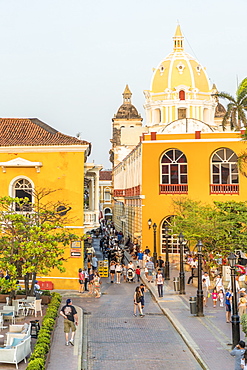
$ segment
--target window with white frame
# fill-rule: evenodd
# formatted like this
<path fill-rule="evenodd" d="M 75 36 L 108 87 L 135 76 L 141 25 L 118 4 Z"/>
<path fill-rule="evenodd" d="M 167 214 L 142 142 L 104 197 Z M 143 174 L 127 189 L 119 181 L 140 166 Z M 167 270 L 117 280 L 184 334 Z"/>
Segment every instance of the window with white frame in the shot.
<path fill-rule="evenodd" d="M 211 184 L 239 184 L 239 179 L 237 162 L 238 158 L 234 151 L 228 148 L 221 148 L 214 153 L 211 160 Z"/>
<path fill-rule="evenodd" d="M 173 216 L 169 216 L 163 221 L 161 229 L 161 253 L 164 254 L 166 253 L 166 242 L 168 245 L 168 252 L 171 253 L 180 253 L 180 249 L 178 237 L 177 235 L 173 234 L 172 225 L 172 219 L 175 217 Z M 167 230 L 168 232 L 166 237 L 166 225 L 167 226 Z"/>
<path fill-rule="evenodd" d="M 19 178 L 21 179 L 16 180 L 13 185 L 13 197 L 16 198 L 22 199 L 24 198 L 28 198 L 31 203 L 33 200 L 33 187 L 31 182 L 24 178 Z M 21 211 L 19 204 L 15 203 L 15 211 Z M 23 210 L 27 212 L 31 211 L 31 207 L 26 206 Z"/>
<path fill-rule="evenodd" d="M 187 184 L 187 160 L 185 154 L 181 151 L 177 149 L 170 149 L 164 153 L 161 159 L 161 184 Z"/>
<path fill-rule="evenodd" d="M 104 201 L 106 202 L 110 202 L 111 200 L 111 192 L 109 188 L 105 188 L 107 189 L 104 189 Z"/>

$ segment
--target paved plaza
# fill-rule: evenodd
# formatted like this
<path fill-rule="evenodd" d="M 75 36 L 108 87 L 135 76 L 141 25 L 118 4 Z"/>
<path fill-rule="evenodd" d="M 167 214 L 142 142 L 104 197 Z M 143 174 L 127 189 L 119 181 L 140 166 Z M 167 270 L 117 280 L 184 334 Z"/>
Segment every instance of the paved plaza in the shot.
<path fill-rule="evenodd" d="M 107 369 L 158 369 L 199 369 L 222 370 L 234 369 L 234 360 L 229 353 L 231 349 L 231 324 L 225 324 L 225 308 L 213 308 L 210 298 L 206 308 L 204 317 L 198 318 L 190 314 L 188 298 L 196 294 L 196 288 L 192 285 L 186 285 L 186 295 L 182 296 L 174 292 L 172 282 L 173 276 L 178 276 L 178 271 L 173 265 L 170 281 L 165 282 L 165 293 L 163 298 L 158 298 L 157 289 L 154 283 L 147 283 L 148 290 L 145 295 L 145 318 L 133 317 L 133 292 L 138 283 L 131 283 L 111 284 L 108 278 L 103 279 L 102 296 L 99 300 L 86 294 L 79 295 L 75 292 L 63 292 L 64 301 L 68 296 L 72 296 L 74 304 L 84 312 L 83 329 L 83 338 L 77 333 L 78 342 L 75 347 L 64 347 L 63 318 L 58 318 L 58 324 L 55 333 L 48 370 L 55 370 L 64 367 L 72 370 L 77 369 L 102 370 Z M 84 352 L 78 355 L 81 346 L 84 347 Z M 97 239 L 93 245 L 97 248 Z M 240 339 L 244 339 L 243 332 Z M 144 283 L 146 279 L 142 276 Z"/>

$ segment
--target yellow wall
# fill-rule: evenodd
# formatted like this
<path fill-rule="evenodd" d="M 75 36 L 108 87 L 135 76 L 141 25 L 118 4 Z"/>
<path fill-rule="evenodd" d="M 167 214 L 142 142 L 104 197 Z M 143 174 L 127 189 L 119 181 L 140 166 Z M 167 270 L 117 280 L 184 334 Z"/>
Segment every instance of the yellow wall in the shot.
<path fill-rule="evenodd" d="M 159 194 L 160 174 L 160 159 L 165 150 L 176 148 L 180 150 L 187 156 L 188 170 L 188 197 L 208 203 L 212 203 L 214 200 L 223 201 L 233 200 L 238 201 L 242 201 L 247 199 L 247 178 L 239 174 L 239 181 L 240 195 L 210 195 L 210 161 L 212 153 L 223 146 L 231 149 L 238 155 L 245 150 L 246 146 L 242 141 L 228 142 L 221 142 L 216 139 L 217 136 L 224 137 L 224 133 L 217 134 L 204 134 L 201 138 L 214 139 L 216 142 L 204 142 L 199 139 L 192 142 L 180 142 L 180 140 L 187 139 L 191 139 L 190 135 L 176 135 L 177 142 L 171 143 L 164 142 L 160 143 L 155 141 L 147 143 L 143 142 L 142 171 L 142 194 L 146 197 L 143 199 L 142 216 L 143 247 L 147 245 L 153 249 L 153 229 L 149 230 L 147 222 L 150 217 L 157 225 L 157 252 L 159 255 L 161 239 L 160 235 L 162 223 L 165 217 L 174 214 L 173 210 L 172 201 L 173 197 L 179 197 L 181 195 Z M 239 138 L 239 134 L 231 133 L 233 134 L 225 134 L 225 138 Z M 157 135 L 157 140 L 162 140 L 162 135 Z M 174 134 L 169 137 L 174 140 Z M 167 134 L 163 138 L 167 139 Z"/>
<path fill-rule="evenodd" d="M 6 174 L 0 170 L 0 182 L 1 196 L 9 195 L 9 184 L 16 176 L 20 177 L 24 176 L 33 181 L 35 188 L 60 189 L 51 195 L 46 200 L 55 201 L 64 201 L 72 208 L 68 215 L 71 220 L 69 226 L 79 227 L 80 228 L 68 229 L 79 236 L 83 235 L 83 231 L 82 227 L 84 222 L 83 202 L 84 186 L 84 152 L 59 152 L 17 153 L 0 153 L 0 162 L 5 162 L 19 157 L 34 162 L 42 162 L 43 165 L 38 174 L 35 168 L 12 168 L 6 167 Z M 48 281 L 52 281 L 56 289 L 78 289 L 78 269 L 83 266 L 83 242 L 81 252 L 81 258 L 70 258 L 70 247 L 66 247 L 64 258 L 68 259 L 65 263 L 66 272 L 62 274 L 55 269 L 50 273 L 50 277 L 47 277 L 41 280 Z"/>

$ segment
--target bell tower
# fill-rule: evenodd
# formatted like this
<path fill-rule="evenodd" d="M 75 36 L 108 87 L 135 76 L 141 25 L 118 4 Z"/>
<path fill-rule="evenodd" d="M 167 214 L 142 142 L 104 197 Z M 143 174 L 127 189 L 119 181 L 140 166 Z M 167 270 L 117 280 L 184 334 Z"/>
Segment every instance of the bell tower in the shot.
<path fill-rule="evenodd" d="M 110 151 L 110 160 L 114 167 L 138 144 L 140 135 L 142 135 L 143 128 L 142 123 L 143 119 L 131 101 L 132 93 L 127 84 L 123 93 L 123 103 L 119 108 L 117 112 L 112 119 L 112 140 L 111 138 L 112 147 Z"/>

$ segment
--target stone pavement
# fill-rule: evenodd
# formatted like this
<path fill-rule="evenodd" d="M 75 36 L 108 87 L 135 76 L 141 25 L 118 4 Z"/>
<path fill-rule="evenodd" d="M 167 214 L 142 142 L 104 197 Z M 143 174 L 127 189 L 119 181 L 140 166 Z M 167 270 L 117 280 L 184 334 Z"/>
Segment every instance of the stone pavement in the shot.
<path fill-rule="evenodd" d="M 157 304 L 152 298 L 148 290 L 145 299 L 145 318 L 133 317 L 133 296 L 136 284 L 131 283 L 111 284 L 108 278 L 104 278 L 103 282 L 101 299 L 97 299 L 87 294 L 80 294 L 76 292 L 63 292 L 64 298 L 72 297 L 74 305 L 83 309 L 83 342 L 78 334 L 74 344 L 78 341 L 77 350 L 81 344 L 84 348 L 81 360 L 82 365 L 81 369 L 98 370 L 109 370 L 118 368 L 122 370 L 137 369 L 145 370 L 154 369 L 160 370 L 177 368 L 183 370 L 200 370 L 200 366 L 180 336 L 167 318 L 163 314 Z M 76 347 L 66 347 L 64 343 L 63 319 L 59 317 L 52 346 L 48 370 L 58 370 L 64 368 L 71 370 L 80 369 L 80 360 L 76 361 Z M 98 253 L 98 240 L 94 240 L 94 246 Z"/>
<path fill-rule="evenodd" d="M 75 305 L 82 308 L 84 314 L 80 320 L 84 324 L 79 333 L 84 333 L 82 341 L 78 331 L 76 341 L 77 347 L 64 347 L 63 320 L 59 318 L 51 350 L 51 355 L 48 370 L 55 370 L 64 367 L 71 370 L 80 369 L 99 370 L 120 368 L 124 370 L 129 368 L 146 370 L 153 369 L 195 369 L 226 370 L 234 369 L 234 358 L 230 356 L 231 344 L 231 324 L 225 323 L 225 308 L 213 308 L 211 299 L 208 300 L 208 306 L 205 310 L 205 316 L 199 318 L 190 314 L 189 307 L 189 296 L 196 296 L 196 287 L 186 285 L 186 295 L 181 296 L 173 290 L 172 278 L 179 275 L 179 271 L 173 266 L 171 273 L 171 280 L 164 283 L 164 298 L 158 298 L 157 289 L 154 283 L 147 283 L 145 277 L 141 275 L 149 290 L 146 292 L 145 318 L 133 317 L 133 294 L 136 284 L 129 283 L 111 284 L 107 278 L 103 279 L 102 297 L 97 299 L 85 293 L 81 295 L 76 292 L 63 292 L 64 299 L 71 296 Z M 94 239 L 94 244 L 99 256 L 98 247 L 98 240 Z M 80 352 L 82 346 L 87 347 L 85 353 Z M 186 272 L 186 281 L 190 274 Z M 77 349 L 79 353 L 79 358 L 77 358 Z M 240 337 L 244 339 L 243 332 Z"/>
<path fill-rule="evenodd" d="M 196 290 L 198 289 L 191 285 L 186 285 L 186 295 L 180 295 L 173 290 L 173 284 L 172 280 L 174 276 L 178 276 L 179 272 L 175 269 L 171 271 L 171 281 L 165 281 L 164 288 L 164 297 L 159 299 L 157 289 L 154 283 L 147 283 L 148 288 L 162 311 L 169 319 L 204 369 L 217 370 L 234 369 L 234 358 L 228 353 L 231 349 L 231 324 L 226 324 L 225 313 L 225 307 L 219 307 L 213 308 L 212 299 L 208 298 L 208 307 L 204 307 L 204 317 L 197 317 L 190 314 L 189 305 L 189 296 L 196 296 Z M 241 339 L 245 339 L 244 335 L 241 331 Z M 146 283 L 146 279 L 143 274 L 142 278 Z M 189 272 L 186 277 L 186 280 L 190 274 Z"/>

